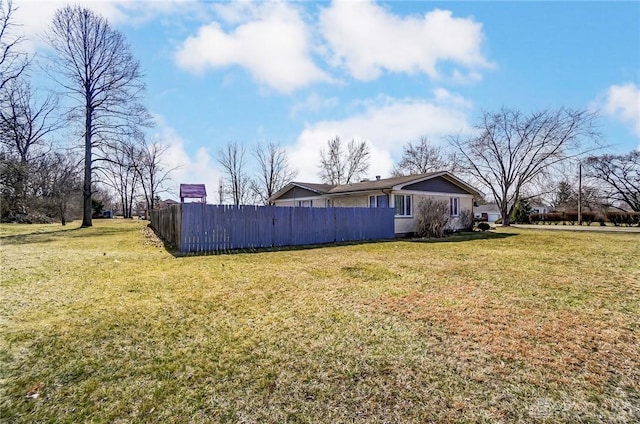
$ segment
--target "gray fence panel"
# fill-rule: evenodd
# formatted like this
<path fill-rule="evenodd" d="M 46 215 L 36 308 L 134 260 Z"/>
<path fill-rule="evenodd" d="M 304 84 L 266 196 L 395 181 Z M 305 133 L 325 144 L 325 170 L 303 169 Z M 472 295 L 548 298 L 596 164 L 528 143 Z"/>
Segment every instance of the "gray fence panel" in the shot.
<path fill-rule="evenodd" d="M 260 206 L 209 205 L 191 203 L 187 204 L 173 205 L 169 208 L 151 211 L 152 225 L 162 236 L 183 252 L 206 252 L 330 243 L 335 242 L 389 239 L 394 237 L 394 210 L 387 208 L 316 208 Z"/>
<path fill-rule="evenodd" d="M 160 236 L 179 250 L 181 247 L 181 211 L 181 205 L 177 204 L 160 210 L 154 210 L 150 211 L 151 226 L 160 234 Z"/>

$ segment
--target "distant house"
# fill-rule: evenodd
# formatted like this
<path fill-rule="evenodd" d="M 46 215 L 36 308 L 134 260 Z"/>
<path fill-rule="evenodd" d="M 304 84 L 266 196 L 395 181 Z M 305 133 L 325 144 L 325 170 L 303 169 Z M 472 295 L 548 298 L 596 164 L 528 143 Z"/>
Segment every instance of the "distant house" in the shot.
<path fill-rule="evenodd" d="M 166 199 L 164 200 L 160 200 L 155 204 L 155 208 L 160 209 L 168 207 L 174 204 L 178 204 L 181 202 L 178 202 L 172 199 Z"/>
<path fill-rule="evenodd" d="M 474 206 L 473 211 L 475 219 L 479 220 L 483 220 L 490 223 L 493 223 L 501 217 L 501 212 L 496 204 L 489 204 Z"/>
<path fill-rule="evenodd" d="M 549 206 L 542 204 L 536 203 L 538 204 L 532 204 L 530 205 L 532 214 L 533 213 L 542 214 L 546 214 L 550 212 L 551 212 L 552 208 Z"/>
<path fill-rule="evenodd" d="M 443 201 L 448 204 L 450 213 L 453 218 L 450 226 L 453 230 L 464 228 L 459 218 L 464 212 L 472 214 L 473 198 L 480 195 L 477 190 L 448 172 L 431 173 L 382 179 L 368 180 L 357 183 L 337 185 L 297 182 L 292 182 L 273 195 L 269 201 L 277 206 L 312 207 L 369 207 L 376 208 L 389 207 L 395 209 L 395 219 L 394 223 L 395 233 L 399 235 L 416 232 L 416 223 L 414 213 L 416 205 L 423 199 L 429 198 Z"/>
<path fill-rule="evenodd" d="M 206 203 L 206 188 L 204 184 L 180 184 L 180 199 L 183 204 L 186 198 L 199 199 L 199 203 Z"/>

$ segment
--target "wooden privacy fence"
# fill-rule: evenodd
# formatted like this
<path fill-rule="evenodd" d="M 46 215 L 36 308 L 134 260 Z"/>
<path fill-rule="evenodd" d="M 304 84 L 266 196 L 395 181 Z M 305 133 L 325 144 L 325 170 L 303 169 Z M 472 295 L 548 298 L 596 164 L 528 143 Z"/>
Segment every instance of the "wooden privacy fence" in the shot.
<path fill-rule="evenodd" d="M 394 210 L 390 208 L 316 208 L 294 207 L 211 205 L 191 203 L 172 205 L 164 209 L 151 211 L 151 224 L 161 236 L 182 252 L 209 252 L 242 249 L 252 249 L 330 243 L 335 242 L 389 239 L 394 237 Z"/>

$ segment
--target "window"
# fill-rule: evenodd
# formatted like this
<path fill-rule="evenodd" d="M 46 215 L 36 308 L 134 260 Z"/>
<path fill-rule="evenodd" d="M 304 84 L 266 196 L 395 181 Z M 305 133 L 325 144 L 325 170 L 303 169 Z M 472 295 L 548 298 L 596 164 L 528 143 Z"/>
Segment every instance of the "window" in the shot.
<path fill-rule="evenodd" d="M 300 200 L 302 201 L 298 201 L 298 206 L 301 207 L 313 207 L 313 200 Z"/>
<path fill-rule="evenodd" d="M 396 216 L 412 216 L 411 209 L 411 195 L 394 195 L 395 213 Z"/>
<path fill-rule="evenodd" d="M 389 207 L 387 195 L 372 195 L 370 196 L 369 197 L 369 207 L 372 208 L 387 208 Z"/>
<path fill-rule="evenodd" d="M 458 216 L 459 214 L 459 198 L 450 198 L 450 215 L 453 216 Z"/>

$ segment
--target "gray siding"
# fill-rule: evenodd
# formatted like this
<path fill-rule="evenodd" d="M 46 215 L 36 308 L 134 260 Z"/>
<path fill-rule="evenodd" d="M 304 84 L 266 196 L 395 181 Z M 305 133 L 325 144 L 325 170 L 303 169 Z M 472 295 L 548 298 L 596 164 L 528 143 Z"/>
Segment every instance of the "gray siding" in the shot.
<path fill-rule="evenodd" d="M 319 194 L 310 190 L 308 190 L 295 186 L 293 188 L 282 195 L 277 200 L 292 199 L 304 198 L 311 197 L 315 197 L 319 196 Z"/>
<path fill-rule="evenodd" d="M 404 186 L 403 190 L 421 191 L 430 192 L 444 193 L 463 194 L 470 194 L 469 192 L 454 184 L 447 180 L 442 177 L 437 177 L 424 181 Z"/>

